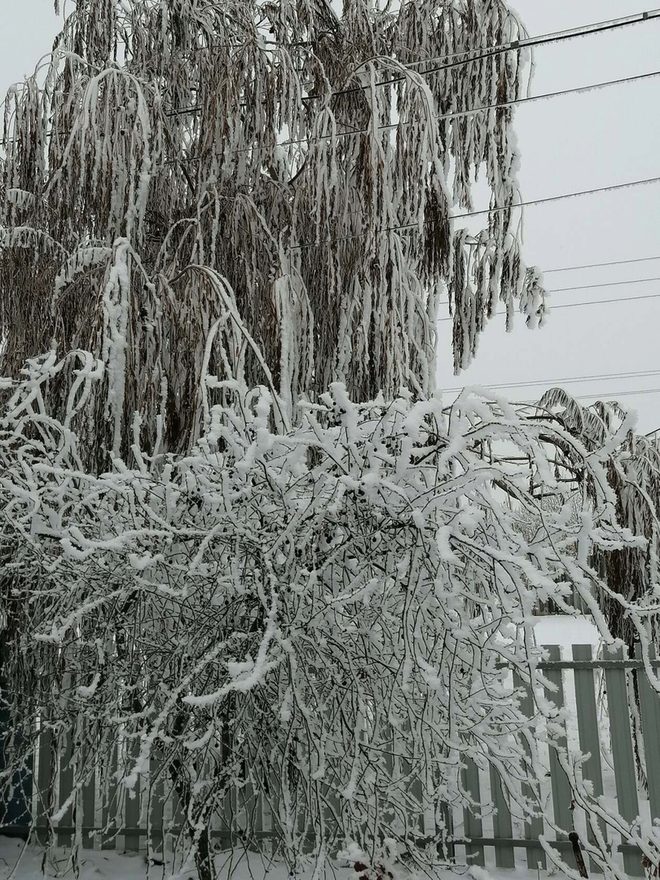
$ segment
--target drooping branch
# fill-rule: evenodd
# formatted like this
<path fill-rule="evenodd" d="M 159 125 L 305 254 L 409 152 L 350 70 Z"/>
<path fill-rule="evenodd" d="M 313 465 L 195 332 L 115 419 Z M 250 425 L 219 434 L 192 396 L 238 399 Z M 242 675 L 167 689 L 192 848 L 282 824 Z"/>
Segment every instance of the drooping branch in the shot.
<path fill-rule="evenodd" d="M 522 61 L 518 51 L 487 52 L 522 35 L 522 27 L 503 2 L 402 2 L 398 11 L 381 11 L 369 0 L 350 0 L 338 18 L 326 2 L 239 2 L 93 3 L 86 0 L 68 17 L 41 87 L 34 78 L 11 94 L 6 105 L 0 191 L 0 319 L 7 342 L 3 355 L 4 372 L 15 375 L 25 361 L 56 345 L 62 353 L 80 347 L 106 358 L 125 345 L 122 407 L 112 387 L 100 388 L 96 423 L 116 418 L 123 452 L 127 451 L 135 411 L 152 427 L 162 413 L 166 449 L 186 449 L 199 434 L 197 380 L 209 327 L 225 319 L 225 310 L 200 274 L 182 275 L 190 264 L 203 266 L 229 283 L 238 313 L 262 351 L 288 413 L 301 395 L 315 397 L 338 379 L 359 399 L 395 395 L 402 386 L 423 395 L 434 388 L 437 294 L 447 284 L 454 318 L 454 353 L 457 370 L 470 362 L 481 330 L 499 302 L 505 302 L 510 321 L 516 298 L 533 325 L 544 312 L 537 276 L 526 277 L 517 242 L 517 162 L 510 107 L 466 113 L 474 108 L 514 100 L 521 89 Z M 484 172 L 495 209 L 476 238 L 454 228 L 453 211 L 471 207 L 471 182 Z M 221 351 L 211 351 L 210 371 L 224 378 L 241 364 L 248 386 L 262 381 L 263 370 L 251 351 Z M 117 253 L 128 242 L 123 293 L 116 299 Z M 101 445 L 104 456 L 117 451 L 115 431 Z M 71 378 L 63 375 L 59 394 L 64 401 Z"/>

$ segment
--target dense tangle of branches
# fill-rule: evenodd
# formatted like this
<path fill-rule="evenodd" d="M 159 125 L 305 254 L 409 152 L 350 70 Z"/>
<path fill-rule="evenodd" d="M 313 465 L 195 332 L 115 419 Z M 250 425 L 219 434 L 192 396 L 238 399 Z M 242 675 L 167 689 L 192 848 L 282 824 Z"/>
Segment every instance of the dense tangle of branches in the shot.
<path fill-rule="evenodd" d="M 127 789 L 154 766 L 172 781 L 185 806 L 189 836 L 203 878 L 212 874 L 206 829 L 215 812 L 225 816 L 226 797 L 250 787 L 270 803 L 279 850 L 291 866 L 312 853 L 320 864 L 348 839 L 373 854 L 385 839 L 393 839 L 422 866 L 431 866 L 446 834 L 445 805 L 471 804 L 461 779 L 466 760 L 495 765 L 521 816 L 544 811 L 538 788 L 537 725 L 546 723 L 551 746 L 563 755 L 553 705 L 539 700 L 531 718 L 521 711 L 519 699 L 543 685 L 532 635 L 534 607 L 551 597 L 569 615 L 574 594 L 589 608 L 606 644 L 614 642 L 599 606 L 616 603 L 647 647 L 658 604 L 649 592 L 629 603 L 589 564 L 592 556 L 643 550 L 646 542 L 620 526 L 607 464 L 628 433 L 628 424 L 589 449 L 549 413 L 524 415 L 502 401 L 466 394 L 448 411 L 438 396 L 416 401 L 411 395 L 355 405 L 339 383 L 315 403 L 301 403 L 295 429 L 275 430 L 271 392 L 207 376 L 202 391 L 206 415 L 200 439 L 185 456 L 142 451 L 139 418 L 134 422 L 133 466 L 115 458 L 112 469 L 98 475 L 82 467 L 76 427 L 85 423 L 94 384 L 104 382 L 102 364 L 82 351 L 59 363 L 53 354 L 31 361 L 20 380 L 7 383 L 0 424 L 2 593 L 10 709 L 23 734 L 40 724 L 61 742 L 75 738 L 73 803 L 94 772 L 108 781 L 115 770 L 108 758 L 116 741 L 124 742 L 119 775 Z M 562 756 L 578 805 L 586 810 L 596 843 L 588 845 L 599 862 L 613 866 L 597 820 L 601 819 L 658 859 L 653 832 L 640 834 L 589 794 L 577 767 Z M 66 424 L 50 415 L 49 386 L 68 368 L 78 381 Z M 579 472 L 591 491 L 579 517 L 565 475 Z M 253 816 L 226 820 L 252 846 L 260 847 Z M 29 735 L 4 775 L 5 785 L 30 752 Z M 433 817 L 427 850 L 419 846 L 420 816 Z"/>

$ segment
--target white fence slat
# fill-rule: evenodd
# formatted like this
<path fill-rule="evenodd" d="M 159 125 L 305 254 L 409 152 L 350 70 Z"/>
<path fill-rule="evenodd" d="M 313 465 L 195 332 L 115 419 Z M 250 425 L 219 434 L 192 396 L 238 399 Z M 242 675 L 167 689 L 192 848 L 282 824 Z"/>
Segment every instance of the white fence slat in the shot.
<path fill-rule="evenodd" d="M 44 728 L 42 719 L 42 725 L 38 739 L 37 760 L 37 774 L 35 796 L 35 812 L 34 817 L 37 830 L 36 835 L 38 842 L 45 845 L 50 841 L 50 816 L 52 804 L 54 774 L 52 746 L 53 735 L 51 731 Z"/>
<path fill-rule="evenodd" d="M 73 785 L 73 746 L 71 733 L 62 737 L 59 742 L 58 757 L 58 806 L 64 803 L 71 793 Z M 57 844 L 61 847 L 69 847 L 72 842 L 72 836 L 73 813 L 72 806 L 69 806 L 55 827 Z"/>
<path fill-rule="evenodd" d="M 116 774 L 118 767 L 118 744 L 114 743 L 109 756 L 109 781 L 100 792 L 102 825 L 101 850 L 115 849 L 118 830 L 118 788 Z"/>
<path fill-rule="evenodd" d="M 124 797 L 124 829 L 125 849 L 134 853 L 140 850 L 140 835 L 138 830 L 140 826 L 141 810 L 140 797 L 144 784 L 142 779 L 138 777 L 133 790 L 127 789 L 122 783 L 120 787 Z M 140 749 L 140 740 L 132 739 L 126 743 L 125 772 L 130 771 L 134 762 L 138 757 Z"/>
<path fill-rule="evenodd" d="M 92 773 L 83 786 L 80 807 L 82 811 L 82 834 L 83 848 L 88 849 L 92 849 L 96 846 L 94 835 L 90 834 L 90 830 L 96 828 L 96 773 Z"/>

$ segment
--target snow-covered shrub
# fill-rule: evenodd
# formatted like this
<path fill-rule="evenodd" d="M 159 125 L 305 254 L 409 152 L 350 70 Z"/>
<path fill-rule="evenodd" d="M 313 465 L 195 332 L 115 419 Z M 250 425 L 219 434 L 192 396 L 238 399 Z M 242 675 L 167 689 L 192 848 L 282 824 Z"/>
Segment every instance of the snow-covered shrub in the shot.
<path fill-rule="evenodd" d="M 578 593 L 590 608 L 605 640 L 612 641 L 594 595 L 617 596 L 588 564 L 591 550 L 641 546 L 641 541 L 619 527 L 605 466 L 610 449 L 588 450 L 550 419 L 524 417 L 501 400 L 466 393 L 448 410 L 439 396 L 354 403 L 337 383 L 315 404 L 301 403 L 295 428 L 277 428 L 277 402 L 270 391 L 206 377 L 203 434 L 187 455 L 149 455 L 140 449 L 137 418 L 130 461 L 114 458 L 111 470 L 97 474 L 81 465 L 76 429 L 86 421 L 91 384 L 103 381 L 103 366 L 81 351 L 58 363 L 53 353 L 28 364 L 20 381 L 6 382 L 0 428 L 1 602 L 11 634 L 5 672 L 12 684 L 12 711 L 26 729 L 33 720 L 74 743 L 74 802 L 90 773 L 112 773 L 109 756 L 118 737 L 127 744 L 119 773 L 128 788 L 157 764 L 185 804 L 189 833 L 203 868 L 208 842 L 204 832 L 212 812 L 224 810 L 225 795 L 249 785 L 271 804 L 279 845 L 291 864 L 311 850 L 322 860 L 350 839 L 369 852 L 391 838 L 423 862 L 420 838 L 442 841 L 443 805 L 469 802 L 460 773 L 467 759 L 494 765 L 522 812 L 541 808 L 534 794 L 535 760 L 528 753 L 539 717 L 554 718 L 554 707 L 538 700 L 534 718 L 525 718 L 510 680 L 512 667 L 531 688 L 542 682 L 531 635 L 532 612 L 538 601 Z M 594 503 L 576 519 L 571 493 L 563 498 L 562 470 L 548 466 L 549 444 L 590 478 Z M 49 416 L 47 388 L 65 368 L 77 377 L 66 424 Z M 654 604 L 644 597 L 626 610 L 644 641 Z M 565 761 L 578 801 L 595 820 L 604 813 Z M 532 534 L 519 523 L 533 514 L 543 526 Z M 551 506 L 538 502 L 537 487 L 557 494 Z M 519 781 L 532 781 L 531 797 L 522 798 Z"/>

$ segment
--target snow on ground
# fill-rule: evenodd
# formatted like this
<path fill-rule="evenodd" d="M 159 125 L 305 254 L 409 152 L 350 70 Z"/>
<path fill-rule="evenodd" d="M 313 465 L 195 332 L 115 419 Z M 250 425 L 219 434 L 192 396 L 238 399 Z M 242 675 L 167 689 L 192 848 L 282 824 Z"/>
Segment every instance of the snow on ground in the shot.
<path fill-rule="evenodd" d="M 111 851 L 85 850 L 80 855 L 80 880 L 167 880 L 172 877 L 178 880 L 197 880 L 196 871 L 192 869 L 174 874 L 159 866 L 148 868 L 144 855 Z M 25 847 L 21 841 L 0 837 L 0 880 L 40 880 L 57 877 L 72 877 L 71 872 L 66 873 L 67 855 L 66 850 L 56 849 L 51 863 L 42 874 L 43 850 L 36 846 Z M 243 851 L 220 853 L 217 858 L 218 880 L 227 880 L 230 873 L 235 880 L 292 880 L 283 863 L 274 863 L 252 854 L 248 858 Z M 552 876 L 543 871 L 483 869 L 476 867 L 458 866 L 454 869 L 438 869 L 433 880 L 537 880 Z M 356 872 L 345 867 L 338 867 L 326 875 L 333 880 L 354 880 Z M 313 866 L 296 874 L 296 880 L 312 880 Z"/>

